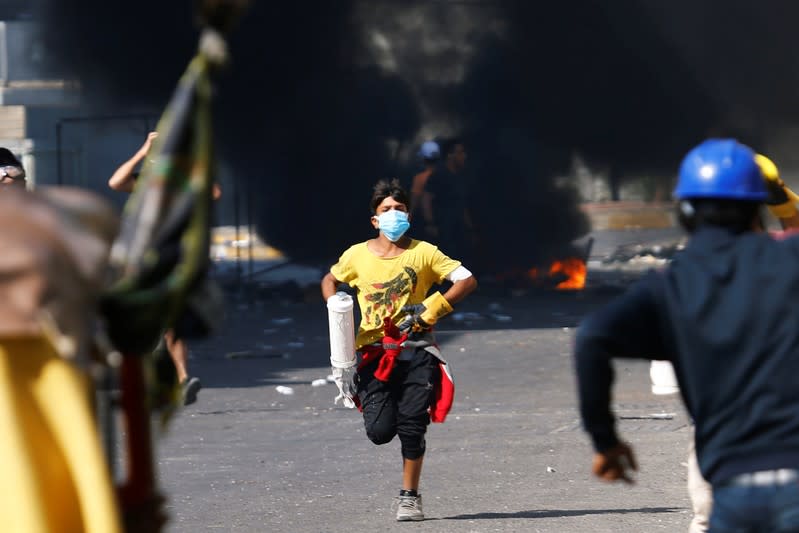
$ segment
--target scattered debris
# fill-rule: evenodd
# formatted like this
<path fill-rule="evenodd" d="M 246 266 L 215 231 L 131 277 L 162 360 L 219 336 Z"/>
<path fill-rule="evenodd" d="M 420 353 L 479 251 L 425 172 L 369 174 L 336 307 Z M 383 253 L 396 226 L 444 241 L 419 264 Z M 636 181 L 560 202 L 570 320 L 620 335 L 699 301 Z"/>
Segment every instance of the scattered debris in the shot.
<path fill-rule="evenodd" d="M 286 317 L 284 318 L 276 318 L 272 320 L 272 324 L 277 325 L 287 325 L 292 323 L 294 318 L 290 317 Z"/>
<path fill-rule="evenodd" d="M 640 415 L 621 415 L 617 418 L 624 420 L 671 420 L 677 415 L 674 413 L 650 413 L 652 414 Z"/>
<path fill-rule="evenodd" d="M 483 320 L 484 317 L 479 313 L 473 312 L 456 312 L 451 315 L 453 320 L 457 322 L 470 321 L 478 321 Z"/>
<path fill-rule="evenodd" d="M 281 394 L 288 395 L 293 395 L 295 390 L 291 387 L 285 386 L 279 385 L 281 386 L 276 386 L 275 390 L 279 393 Z"/>
<path fill-rule="evenodd" d="M 603 263 L 633 263 L 637 262 L 645 264 L 664 264 L 672 259 L 678 252 L 684 248 L 684 238 L 677 241 L 673 241 L 663 244 L 631 244 L 620 246 L 608 257 L 603 260 Z"/>
<path fill-rule="evenodd" d="M 556 471 L 553 467 L 549 466 L 547 466 L 546 469 L 547 472 L 550 473 L 556 473 Z"/>
<path fill-rule="evenodd" d="M 314 387 L 324 386 L 328 384 L 328 380 L 324 378 L 319 378 L 321 379 L 316 379 L 311 382 L 311 386 Z"/>

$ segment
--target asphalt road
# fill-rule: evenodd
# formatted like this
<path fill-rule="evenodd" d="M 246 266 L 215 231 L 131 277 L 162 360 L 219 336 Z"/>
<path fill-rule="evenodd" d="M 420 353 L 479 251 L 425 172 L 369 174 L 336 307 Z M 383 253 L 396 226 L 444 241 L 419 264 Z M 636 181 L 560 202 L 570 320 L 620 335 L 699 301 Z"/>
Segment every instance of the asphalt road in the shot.
<path fill-rule="evenodd" d="M 438 338 L 456 376 L 456 402 L 446 423 L 431 426 L 421 488 L 427 520 L 420 523 L 396 523 L 390 507 L 401 486 L 399 441 L 376 447 L 365 436 L 359 412 L 332 405 L 336 385 L 312 386 L 313 381 L 329 375 L 326 312 L 322 299 L 303 302 L 243 293 L 232 300 L 218 336 L 192 346 L 191 371 L 205 383 L 197 403 L 182 410 L 157 444 L 160 482 L 169 499 L 170 532 L 220 531 L 293 533 L 399 531 L 452 532 L 615 532 L 686 531 L 691 517 L 686 488 L 685 453 L 689 435 L 687 418 L 678 398 L 651 395 L 647 363 L 634 360 L 617 365 L 616 403 L 622 435 L 634 444 L 641 468 L 634 486 L 607 485 L 590 477 L 591 449 L 578 421 L 571 356 L 574 329 L 581 317 L 616 294 L 618 289 L 597 287 L 580 293 L 503 291 L 483 286 L 440 325 Z M 292 395 L 279 393 L 277 386 L 291 387 Z"/>

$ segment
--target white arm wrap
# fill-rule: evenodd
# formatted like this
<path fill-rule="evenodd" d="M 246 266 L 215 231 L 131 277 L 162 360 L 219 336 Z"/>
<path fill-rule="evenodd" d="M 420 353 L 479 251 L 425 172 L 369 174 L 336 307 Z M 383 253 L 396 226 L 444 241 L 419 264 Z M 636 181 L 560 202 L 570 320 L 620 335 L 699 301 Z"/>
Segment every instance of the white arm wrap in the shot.
<path fill-rule="evenodd" d="M 453 283 L 459 281 L 466 279 L 472 276 L 472 273 L 468 269 L 461 265 L 444 277 Z"/>

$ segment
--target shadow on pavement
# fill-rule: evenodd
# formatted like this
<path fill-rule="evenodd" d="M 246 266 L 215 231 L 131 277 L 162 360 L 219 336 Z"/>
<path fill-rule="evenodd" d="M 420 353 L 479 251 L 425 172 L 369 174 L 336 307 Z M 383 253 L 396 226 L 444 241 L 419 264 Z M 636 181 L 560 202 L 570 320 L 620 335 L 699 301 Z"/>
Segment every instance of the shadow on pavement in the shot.
<path fill-rule="evenodd" d="M 442 517 L 441 520 L 463 520 L 496 519 L 533 518 L 552 518 L 571 517 L 576 516 L 613 514 L 662 513 L 667 513 L 684 512 L 685 508 L 667 507 L 642 507 L 644 508 L 624 509 L 589 509 L 567 510 L 541 510 L 521 511 L 510 513 L 499 513 L 491 512 L 460 515 L 448 517 Z"/>

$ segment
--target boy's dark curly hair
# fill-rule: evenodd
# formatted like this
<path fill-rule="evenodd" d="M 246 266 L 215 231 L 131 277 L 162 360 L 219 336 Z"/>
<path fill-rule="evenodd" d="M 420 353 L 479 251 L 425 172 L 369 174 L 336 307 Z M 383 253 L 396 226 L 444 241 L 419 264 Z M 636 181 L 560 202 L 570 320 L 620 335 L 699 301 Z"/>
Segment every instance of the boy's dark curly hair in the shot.
<path fill-rule="evenodd" d="M 370 204 L 372 213 L 376 213 L 376 209 L 386 198 L 390 197 L 406 206 L 410 212 L 411 207 L 409 197 L 397 178 L 390 180 L 381 180 L 374 186 L 374 190 Z"/>

